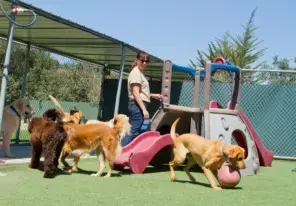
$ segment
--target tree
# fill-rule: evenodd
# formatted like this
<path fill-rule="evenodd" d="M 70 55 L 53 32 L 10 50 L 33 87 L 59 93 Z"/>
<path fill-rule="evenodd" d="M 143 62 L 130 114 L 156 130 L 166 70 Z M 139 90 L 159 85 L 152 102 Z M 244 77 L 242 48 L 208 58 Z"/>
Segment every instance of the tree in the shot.
<path fill-rule="evenodd" d="M 256 7 L 252 12 L 250 17 L 246 25 L 241 25 L 244 29 L 243 33 L 239 35 L 234 36 L 228 32 L 225 33 L 222 38 L 218 38 L 214 41 L 211 41 L 208 45 L 208 51 L 203 51 L 197 50 L 196 62 L 190 60 L 190 66 L 195 67 L 199 66 L 204 68 L 207 60 L 212 61 L 215 57 L 220 56 L 231 61 L 233 64 L 245 69 L 257 69 L 262 67 L 265 62 L 259 62 L 260 58 L 264 55 L 264 53 L 267 48 L 259 49 L 259 45 L 264 42 L 257 37 L 256 38 L 255 31 L 259 28 L 254 25 L 254 20 L 257 9 Z M 252 75 L 244 73 L 244 81 L 252 81 Z M 219 79 L 224 81 L 229 78 L 229 75 L 226 76 L 225 74 L 221 73 Z"/>
<path fill-rule="evenodd" d="M 296 57 L 293 59 L 283 58 L 279 58 L 277 54 L 276 56 L 273 57 L 273 61 L 271 65 L 265 64 L 261 73 L 260 71 L 260 79 L 266 83 L 271 84 L 278 84 L 295 85 L 296 83 L 296 73 L 292 72 L 286 72 L 289 71 L 296 71 L 296 66 L 294 65 L 295 66 L 291 65 L 294 63 L 295 65 L 296 61 Z M 282 70 L 282 72 L 277 71 L 271 72 L 264 72 L 264 68 L 266 70 Z"/>
<path fill-rule="evenodd" d="M 51 94 L 62 101 L 84 102 L 95 103 L 99 103 L 101 86 L 101 80 L 98 65 L 89 64 L 77 61 L 62 61 L 56 58 L 49 52 L 32 47 L 30 51 L 27 79 L 26 92 L 25 97 L 31 100 L 49 100 L 48 95 Z M 9 73 L 6 96 L 6 104 L 8 104 L 20 97 L 20 93 L 22 84 L 24 63 L 26 51 L 26 47 L 13 42 L 11 58 L 11 67 Z M 3 65 L 6 49 L 6 41 L 3 39 L 0 43 L 0 63 Z M 3 72 L 3 68 L 0 69 L 1 75 Z"/>

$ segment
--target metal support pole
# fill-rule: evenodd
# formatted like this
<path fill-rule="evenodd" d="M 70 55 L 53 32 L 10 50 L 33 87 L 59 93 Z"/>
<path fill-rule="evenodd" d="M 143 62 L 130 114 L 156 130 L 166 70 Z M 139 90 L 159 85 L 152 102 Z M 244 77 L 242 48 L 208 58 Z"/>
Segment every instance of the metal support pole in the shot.
<path fill-rule="evenodd" d="M 100 69 L 100 75 L 101 85 L 100 96 L 99 109 L 98 113 L 97 120 L 102 120 L 104 113 L 103 114 L 104 108 L 103 109 L 104 105 L 104 101 L 105 87 L 105 76 L 106 66 L 104 66 L 104 67 Z"/>
<path fill-rule="evenodd" d="M 209 109 L 210 95 L 211 77 L 211 62 L 209 61 L 207 61 L 205 68 L 204 88 L 204 106 L 203 104 L 204 112 L 204 138 L 209 139 L 210 139 L 210 120 Z"/>
<path fill-rule="evenodd" d="M 27 79 L 27 75 L 29 62 L 30 46 L 30 44 L 27 44 L 27 46 L 25 58 L 25 64 L 23 70 L 23 78 L 21 90 L 20 96 L 22 99 L 25 95 Z M 20 134 L 21 120 L 20 118 L 19 123 L 18 129 L 16 133 L 16 138 L 15 143 L 18 144 L 20 140 L 19 136 Z"/>
<path fill-rule="evenodd" d="M 26 90 L 27 76 L 28 69 L 29 63 L 30 47 L 32 46 L 29 44 L 27 44 L 26 54 L 25 59 L 25 63 L 23 71 L 23 79 L 22 84 L 20 97 L 23 98 L 25 95 Z"/>
<path fill-rule="evenodd" d="M 121 58 L 120 73 L 119 78 L 117 91 L 116 98 L 115 106 L 114 111 L 114 116 L 118 114 L 120 98 L 121 93 L 122 79 L 124 67 L 125 59 L 125 45 L 122 45 L 122 53 Z"/>
<path fill-rule="evenodd" d="M 9 22 L 8 38 L 7 42 L 6 53 L 3 66 L 3 73 L 1 86 L 0 103 L 0 126 L 2 131 L 2 121 L 5 103 L 6 90 L 7 88 L 8 75 L 10 67 L 10 61 L 12 45 L 14 29 L 14 24 L 11 22 Z M 12 13 L 10 14 L 11 18 L 14 22 L 15 18 L 15 15 Z"/>

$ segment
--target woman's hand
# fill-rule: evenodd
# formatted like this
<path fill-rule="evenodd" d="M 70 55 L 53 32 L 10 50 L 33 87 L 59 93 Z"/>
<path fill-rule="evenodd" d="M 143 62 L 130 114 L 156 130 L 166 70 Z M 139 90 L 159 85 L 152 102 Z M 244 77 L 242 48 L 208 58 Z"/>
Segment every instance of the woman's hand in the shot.
<path fill-rule="evenodd" d="M 159 94 L 150 94 L 151 97 L 160 101 L 164 100 L 163 99 L 163 95 Z"/>
<path fill-rule="evenodd" d="M 145 119 L 149 119 L 149 114 L 140 96 L 140 85 L 138 84 L 132 84 L 132 92 L 136 102 L 137 102 L 141 110 L 142 110 L 144 120 Z"/>
<path fill-rule="evenodd" d="M 143 118 L 145 119 L 149 119 L 149 114 L 147 110 L 145 110 L 147 109 L 143 110 Z"/>

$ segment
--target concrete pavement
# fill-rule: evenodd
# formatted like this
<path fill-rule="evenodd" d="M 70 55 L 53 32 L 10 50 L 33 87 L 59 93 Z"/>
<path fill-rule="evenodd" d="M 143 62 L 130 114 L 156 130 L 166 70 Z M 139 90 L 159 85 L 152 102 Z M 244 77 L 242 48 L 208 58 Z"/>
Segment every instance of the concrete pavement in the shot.
<path fill-rule="evenodd" d="M 21 164 L 27 164 L 30 162 L 31 156 L 31 146 L 27 145 L 23 145 L 19 144 L 21 145 L 11 145 L 11 153 L 16 157 L 14 158 L 5 158 L 4 156 L 2 146 L 0 149 L 0 166 L 2 165 Z M 94 158 L 96 157 L 94 152 L 87 155 L 82 158 Z M 69 158 L 71 158 L 70 156 Z M 43 158 L 42 159 L 43 161 Z"/>

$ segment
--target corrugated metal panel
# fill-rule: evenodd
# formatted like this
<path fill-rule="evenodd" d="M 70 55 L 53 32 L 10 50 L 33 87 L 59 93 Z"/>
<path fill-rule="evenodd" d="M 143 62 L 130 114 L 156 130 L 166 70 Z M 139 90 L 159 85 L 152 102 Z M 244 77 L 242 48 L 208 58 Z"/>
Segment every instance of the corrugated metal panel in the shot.
<path fill-rule="evenodd" d="M 102 65 L 108 65 L 108 67 L 118 70 L 120 69 L 121 55 L 122 45 L 126 45 L 125 72 L 129 72 L 129 68 L 139 49 L 129 44 L 88 28 L 45 11 L 32 5 L 19 1 L 21 7 L 34 10 L 37 15 L 37 20 L 32 26 L 23 28 L 21 27 L 15 26 L 14 39 L 15 40 L 25 43 L 30 43 L 31 45 L 46 49 L 50 51 Z M 151 63 L 144 72 L 149 77 L 161 79 L 162 72 L 163 60 L 155 56 L 151 55 Z M 5 15 L 0 15 L 0 36 L 6 38 L 8 32 L 9 22 Z M 27 24 L 32 21 L 33 17 L 30 13 L 21 13 L 16 16 L 16 23 Z M 0 0 L 7 14 L 9 14 L 12 0 Z"/>

